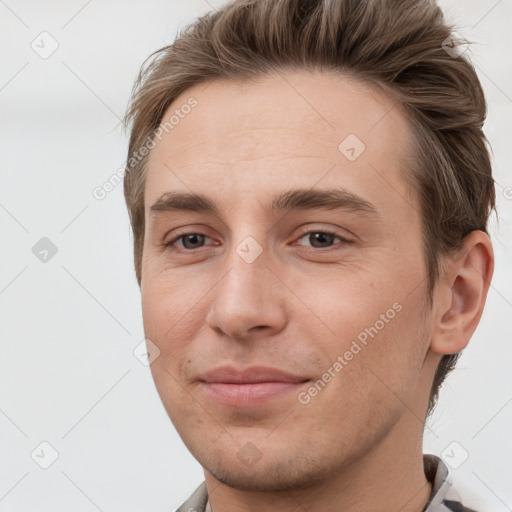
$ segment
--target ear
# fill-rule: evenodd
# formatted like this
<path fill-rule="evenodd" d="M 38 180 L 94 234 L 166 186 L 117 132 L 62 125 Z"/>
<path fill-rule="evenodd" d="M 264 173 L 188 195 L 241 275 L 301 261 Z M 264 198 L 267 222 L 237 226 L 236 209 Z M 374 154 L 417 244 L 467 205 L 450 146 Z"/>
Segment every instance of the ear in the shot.
<path fill-rule="evenodd" d="M 464 245 L 454 258 L 446 259 L 434 297 L 435 313 L 430 349 L 439 354 L 449 354 L 458 352 L 466 347 L 480 320 L 484 306 L 494 269 L 494 256 L 491 242 L 487 234 L 479 230 L 471 232 L 463 241 Z"/>

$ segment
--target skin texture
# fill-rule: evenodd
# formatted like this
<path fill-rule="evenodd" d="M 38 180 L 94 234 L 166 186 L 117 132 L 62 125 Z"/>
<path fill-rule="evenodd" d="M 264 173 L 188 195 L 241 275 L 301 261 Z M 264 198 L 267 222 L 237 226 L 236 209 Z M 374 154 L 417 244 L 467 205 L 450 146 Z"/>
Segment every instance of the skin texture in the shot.
<path fill-rule="evenodd" d="M 452 260 L 445 260 L 431 311 L 426 302 L 426 276 L 417 196 L 402 177 L 411 148 L 410 127 L 404 113 L 392 99 L 366 85 L 327 73 L 282 71 L 252 83 L 217 81 L 188 88 L 170 107 L 164 119 L 193 95 L 199 104 L 159 142 L 150 154 L 145 194 L 146 219 L 141 288 L 145 334 L 161 351 L 150 368 L 163 405 L 186 446 L 203 467 L 213 511 L 255 511 L 422 511 L 432 489 L 423 475 L 422 437 L 429 392 L 440 355 L 464 349 L 479 321 L 493 269 L 492 248 L 488 236 L 478 230 L 467 237 L 464 249 Z M 204 372 L 229 363 L 240 368 L 256 365 L 276 367 L 309 380 L 296 390 L 256 408 L 239 408 L 220 404 L 207 395 L 199 379 Z M 375 205 L 379 218 L 358 211 L 315 209 L 272 212 L 265 207 L 274 194 L 293 188 L 322 190 L 342 187 Z M 401 308 L 306 405 L 298 400 L 297 393 L 307 391 L 348 349 L 361 332 L 374 325 L 395 303 Z M 219 207 L 219 215 L 186 211 L 149 211 L 152 204 L 168 191 L 202 193 Z M 356 134 L 367 148 L 352 162 L 337 147 L 350 134 Z M 248 237 L 255 239 L 263 251 L 251 264 L 244 260 L 236 248 Z M 164 245 L 187 232 L 207 235 L 187 249 L 180 238 L 171 246 Z M 335 233 L 351 243 L 335 237 L 316 245 L 310 233 Z"/>

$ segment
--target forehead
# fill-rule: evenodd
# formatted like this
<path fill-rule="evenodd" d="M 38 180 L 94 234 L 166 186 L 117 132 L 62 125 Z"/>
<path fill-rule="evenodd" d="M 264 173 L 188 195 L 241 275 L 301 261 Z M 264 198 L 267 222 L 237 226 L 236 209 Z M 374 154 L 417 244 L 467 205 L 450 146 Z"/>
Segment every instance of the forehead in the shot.
<path fill-rule="evenodd" d="M 174 190 L 209 192 L 213 196 L 220 190 L 231 195 L 233 200 L 273 193 L 292 183 L 301 187 L 342 186 L 358 194 L 377 197 L 381 203 L 401 201 L 410 194 L 402 174 L 411 151 L 410 125 L 401 106 L 396 100 L 377 89 L 357 80 L 327 72 L 281 71 L 252 81 L 232 81 L 220 80 L 196 85 L 180 95 L 163 115 L 162 126 L 174 114 L 172 127 L 163 133 L 149 156 L 146 186 L 146 206 L 165 191 Z M 192 99 L 196 102 L 196 107 L 179 110 Z"/>

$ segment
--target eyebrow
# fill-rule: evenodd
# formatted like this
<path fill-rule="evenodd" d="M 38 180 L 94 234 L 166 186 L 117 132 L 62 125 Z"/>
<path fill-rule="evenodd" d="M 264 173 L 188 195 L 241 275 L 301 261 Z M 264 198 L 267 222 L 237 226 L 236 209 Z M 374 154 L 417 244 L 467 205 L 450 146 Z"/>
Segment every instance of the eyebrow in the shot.
<path fill-rule="evenodd" d="M 330 210 L 338 209 L 356 212 L 376 217 L 380 217 L 378 210 L 372 203 L 357 195 L 342 188 L 324 190 L 306 189 L 297 189 L 280 192 L 274 196 L 266 208 L 270 211 L 323 209 Z M 150 208 L 150 212 L 188 211 L 220 215 L 220 211 L 216 204 L 203 194 L 176 192 L 166 192 L 160 196 Z"/>

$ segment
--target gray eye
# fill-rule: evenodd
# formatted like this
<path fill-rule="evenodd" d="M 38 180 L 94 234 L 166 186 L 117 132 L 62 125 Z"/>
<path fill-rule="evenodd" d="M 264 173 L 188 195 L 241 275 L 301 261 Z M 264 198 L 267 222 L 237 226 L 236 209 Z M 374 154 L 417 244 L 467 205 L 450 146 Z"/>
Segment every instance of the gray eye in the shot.
<path fill-rule="evenodd" d="M 320 231 L 312 231 L 304 234 L 299 240 L 301 240 L 307 237 L 308 242 L 310 243 L 311 247 L 318 248 L 327 248 L 331 246 L 335 241 L 335 239 L 342 240 L 340 237 L 333 233 Z"/>
<path fill-rule="evenodd" d="M 194 249 L 200 247 L 204 242 L 206 236 L 196 233 L 192 233 L 190 234 L 183 235 L 177 239 L 182 241 L 182 246 L 186 249 Z"/>

